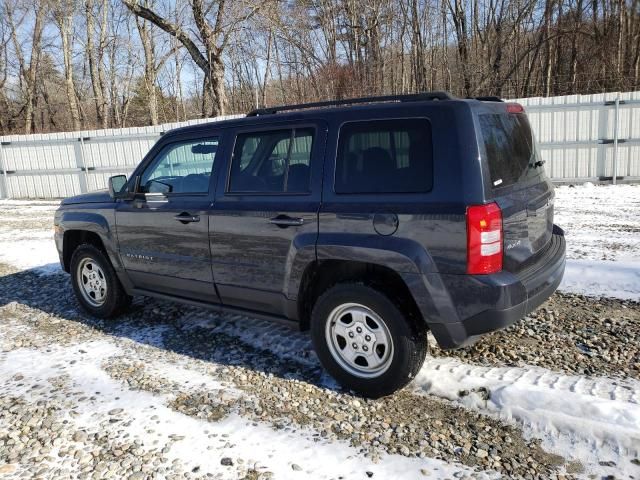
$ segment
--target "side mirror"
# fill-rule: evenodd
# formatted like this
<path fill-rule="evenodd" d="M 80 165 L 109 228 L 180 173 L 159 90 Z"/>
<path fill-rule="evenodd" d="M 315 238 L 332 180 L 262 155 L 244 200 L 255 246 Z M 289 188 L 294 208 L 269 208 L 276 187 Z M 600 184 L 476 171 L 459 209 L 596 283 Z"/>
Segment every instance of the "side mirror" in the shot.
<path fill-rule="evenodd" d="M 108 178 L 108 186 L 109 194 L 112 199 L 123 198 L 127 197 L 129 193 L 124 189 L 127 183 L 127 179 L 126 175 L 118 175 Z"/>

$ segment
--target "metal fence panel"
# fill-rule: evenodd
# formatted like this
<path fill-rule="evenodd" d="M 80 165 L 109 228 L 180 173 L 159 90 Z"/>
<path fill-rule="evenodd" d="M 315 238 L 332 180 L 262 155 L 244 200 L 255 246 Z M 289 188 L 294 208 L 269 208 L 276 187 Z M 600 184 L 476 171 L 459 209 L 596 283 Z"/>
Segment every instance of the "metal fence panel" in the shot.
<path fill-rule="evenodd" d="M 627 180 L 640 181 L 640 92 L 613 93 L 563 96 L 546 98 L 538 97 L 513 100 L 525 107 L 538 142 L 543 159 L 547 160 L 546 172 L 556 182 L 607 180 L 615 181 L 614 174 Z M 59 198 L 103 188 L 109 175 L 129 174 L 164 131 L 183 126 L 234 118 L 238 115 L 145 127 L 31 135 L 15 135 L 0 137 L 0 198 Z"/>
<path fill-rule="evenodd" d="M 0 137 L 0 198 L 60 198 L 105 188 L 109 176 L 119 174 L 130 174 L 152 146 L 165 131 L 184 126 L 217 121 L 239 117 L 235 115 L 154 126 L 29 135 L 13 135 Z"/>
<path fill-rule="evenodd" d="M 524 106 L 539 144 L 542 157 L 547 160 L 546 171 L 555 182 L 567 181 L 610 180 L 614 182 L 622 177 L 626 180 L 640 181 L 640 92 L 608 93 L 588 95 L 575 95 L 545 98 L 539 97 L 513 100 L 520 103 Z"/>

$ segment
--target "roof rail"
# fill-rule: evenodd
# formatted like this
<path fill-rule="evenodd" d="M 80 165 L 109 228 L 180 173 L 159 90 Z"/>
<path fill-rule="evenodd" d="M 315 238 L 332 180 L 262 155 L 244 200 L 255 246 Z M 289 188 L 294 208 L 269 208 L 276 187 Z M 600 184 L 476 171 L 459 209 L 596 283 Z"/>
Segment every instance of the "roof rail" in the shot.
<path fill-rule="evenodd" d="M 473 98 L 480 101 L 488 101 L 499 102 L 503 102 L 505 101 L 501 98 L 497 96 L 479 96 Z"/>
<path fill-rule="evenodd" d="M 323 107 L 347 105 L 370 103 L 395 102 L 425 101 L 436 100 L 451 100 L 456 98 L 447 92 L 439 91 L 413 94 L 365 97 L 346 99 L 316 102 L 290 105 L 286 105 L 256 109 L 247 114 L 247 117 L 265 115 L 285 111 L 298 110 Z"/>

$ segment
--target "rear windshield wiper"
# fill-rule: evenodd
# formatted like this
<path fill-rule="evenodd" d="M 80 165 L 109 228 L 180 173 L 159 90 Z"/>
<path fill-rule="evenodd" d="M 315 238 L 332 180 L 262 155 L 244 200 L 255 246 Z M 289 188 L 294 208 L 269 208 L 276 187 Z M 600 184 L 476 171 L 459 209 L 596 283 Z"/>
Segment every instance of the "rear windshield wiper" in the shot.
<path fill-rule="evenodd" d="M 529 164 L 529 167 L 534 168 L 542 167 L 546 162 L 545 160 L 539 160 Z"/>

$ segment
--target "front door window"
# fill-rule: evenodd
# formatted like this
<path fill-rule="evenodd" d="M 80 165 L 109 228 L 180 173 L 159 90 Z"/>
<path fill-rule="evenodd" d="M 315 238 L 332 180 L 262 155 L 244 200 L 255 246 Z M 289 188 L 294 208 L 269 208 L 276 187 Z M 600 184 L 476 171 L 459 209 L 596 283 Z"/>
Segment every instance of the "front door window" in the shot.
<path fill-rule="evenodd" d="M 213 165 L 218 145 L 218 137 L 194 140 L 174 143 L 165 146 L 143 173 L 140 182 L 140 193 L 148 193 L 179 194 L 184 193 L 208 193 Z"/>

